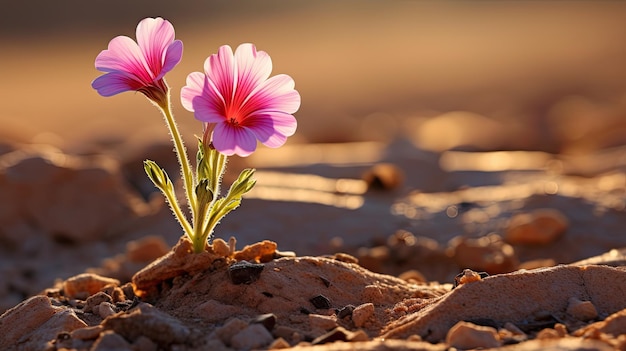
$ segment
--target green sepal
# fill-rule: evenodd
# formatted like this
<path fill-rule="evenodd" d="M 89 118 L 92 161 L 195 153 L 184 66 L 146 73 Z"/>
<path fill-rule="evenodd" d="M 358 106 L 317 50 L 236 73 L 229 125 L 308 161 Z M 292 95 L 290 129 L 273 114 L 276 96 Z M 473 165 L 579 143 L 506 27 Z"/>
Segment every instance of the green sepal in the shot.
<path fill-rule="evenodd" d="M 256 170 L 248 168 L 243 170 L 240 174 L 237 180 L 234 181 L 229 191 L 228 196 L 233 198 L 240 197 L 252 189 L 256 183 L 256 181 L 253 177 Z"/>
<path fill-rule="evenodd" d="M 203 206 L 207 205 L 213 201 L 214 197 L 213 192 L 210 187 L 210 180 L 205 178 L 201 179 L 196 187 L 195 191 L 199 205 Z"/>
<path fill-rule="evenodd" d="M 144 160 L 144 169 L 146 173 L 155 186 L 163 191 L 172 187 L 172 184 L 166 172 L 163 168 L 159 167 L 157 163 L 151 160 Z"/>

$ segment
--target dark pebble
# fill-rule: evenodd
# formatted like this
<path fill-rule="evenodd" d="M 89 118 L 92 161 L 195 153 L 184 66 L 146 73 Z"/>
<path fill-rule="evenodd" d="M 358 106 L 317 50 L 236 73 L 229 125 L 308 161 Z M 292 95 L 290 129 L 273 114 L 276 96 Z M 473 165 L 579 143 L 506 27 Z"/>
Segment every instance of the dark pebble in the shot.
<path fill-rule="evenodd" d="M 231 265 L 228 269 L 229 276 L 232 283 L 237 285 L 242 284 L 249 284 L 257 280 L 264 268 L 264 264 L 258 264 L 252 263 L 245 261 L 240 261 Z"/>
<path fill-rule="evenodd" d="M 355 308 L 355 306 L 350 304 L 343 307 L 337 311 L 337 317 L 338 319 L 342 319 L 346 317 L 351 316 Z"/>
<path fill-rule="evenodd" d="M 314 297 L 309 300 L 317 309 L 328 309 L 331 307 L 330 300 L 326 297 L 325 296 L 320 294 Z"/>
<path fill-rule="evenodd" d="M 267 314 L 263 314 L 258 316 L 250 322 L 255 323 L 262 324 L 270 333 L 273 329 L 276 323 L 277 317 L 273 313 L 269 313 Z"/>

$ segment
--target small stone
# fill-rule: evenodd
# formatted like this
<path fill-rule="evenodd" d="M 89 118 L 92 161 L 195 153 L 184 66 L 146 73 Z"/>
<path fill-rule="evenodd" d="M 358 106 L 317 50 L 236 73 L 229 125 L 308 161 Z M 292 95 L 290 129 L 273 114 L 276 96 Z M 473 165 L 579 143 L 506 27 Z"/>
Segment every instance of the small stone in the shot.
<path fill-rule="evenodd" d="M 595 307 L 591 301 L 582 301 L 575 297 L 571 297 L 568 301 L 568 306 L 566 312 L 575 318 L 581 321 L 586 322 L 598 318 L 598 313 Z"/>
<path fill-rule="evenodd" d="M 458 266 L 462 268 L 467 268 L 478 271 L 485 271 L 491 274 L 506 273 L 513 271 L 517 268 L 519 261 L 512 246 L 504 242 L 500 236 L 496 234 L 490 234 L 479 238 L 470 238 L 458 236 L 450 240 L 448 245 L 447 254 L 452 257 Z"/>
<path fill-rule="evenodd" d="M 455 276 L 455 282 L 454 286 L 456 287 L 464 284 L 479 281 L 483 278 L 488 276 L 488 274 L 484 272 L 476 272 L 469 269 L 464 269 L 463 272 Z"/>
<path fill-rule="evenodd" d="M 573 333 L 574 336 L 585 336 L 597 334 L 601 333 L 611 335 L 614 337 L 625 334 L 626 330 L 626 308 L 612 314 L 602 321 L 596 322 L 582 328 L 578 330 Z"/>
<path fill-rule="evenodd" d="M 236 285 L 243 284 L 249 284 L 257 280 L 264 268 L 264 265 L 262 264 L 251 263 L 246 261 L 240 261 L 231 265 L 228 269 L 229 276 L 232 283 Z"/>
<path fill-rule="evenodd" d="M 227 257 L 230 255 L 230 248 L 226 242 L 222 239 L 221 238 L 217 238 L 213 240 L 212 246 L 214 253 L 215 253 L 220 256 Z"/>
<path fill-rule="evenodd" d="M 337 322 L 334 315 L 332 316 L 323 315 L 315 314 L 309 314 L 308 316 L 310 325 L 312 329 L 321 329 L 327 331 L 337 327 Z"/>
<path fill-rule="evenodd" d="M 359 264 L 359 260 L 355 257 L 349 254 L 345 253 L 335 253 L 333 256 L 334 259 L 341 262 L 356 264 Z"/>
<path fill-rule="evenodd" d="M 290 344 L 284 339 L 280 337 L 276 339 L 268 346 L 268 350 L 274 350 L 281 349 L 285 349 L 290 347 Z"/>
<path fill-rule="evenodd" d="M 354 324 L 357 328 L 363 327 L 370 317 L 374 316 L 375 309 L 373 303 L 366 303 L 358 306 L 353 310 L 352 316 L 352 320 Z"/>
<path fill-rule="evenodd" d="M 277 243 L 267 240 L 250 245 L 245 246 L 241 251 L 236 251 L 234 254 L 234 258 L 239 261 L 268 262 L 272 260 L 276 251 L 277 247 Z"/>
<path fill-rule="evenodd" d="M 256 349 L 264 347 L 270 344 L 274 339 L 267 329 L 261 324 L 250 324 L 250 325 L 233 336 L 231 340 L 230 345 L 236 349 L 241 350 L 245 350 Z"/>
<path fill-rule="evenodd" d="M 349 331 L 341 327 L 338 327 L 314 339 L 311 343 L 314 345 L 329 343 L 339 341 L 347 341 L 350 334 Z"/>
<path fill-rule="evenodd" d="M 404 173 L 398 166 L 388 163 L 381 163 L 375 165 L 363 174 L 362 179 L 368 184 L 368 189 L 383 190 L 393 190 L 398 188 L 404 183 Z"/>
<path fill-rule="evenodd" d="M 343 307 L 337 311 L 337 317 L 338 319 L 342 319 L 346 317 L 351 316 L 355 308 L 355 306 L 350 304 Z"/>
<path fill-rule="evenodd" d="M 268 331 L 272 331 L 276 323 L 277 318 L 275 314 L 271 313 L 267 313 L 269 314 L 263 314 L 258 316 L 251 321 L 251 323 L 257 323 L 263 325 Z"/>
<path fill-rule="evenodd" d="M 97 293 L 107 285 L 112 284 L 119 286 L 119 280 L 105 277 L 91 273 L 83 273 L 69 278 L 63 282 L 63 290 L 65 295 L 69 298 L 81 299 L 83 300 L 92 295 Z"/>
<path fill-rule="evenodd" d="M 505 236 L 505 240 L 509 243 L 515 245 L 546 245 L 552 243 L 561 237 L 565 232 L 569 226 L 569 222 L 566 216 L 556 209 L 539 209 L 528 213 L 517 214 L 510 219 Z"/>
<path fill-rule="evenodd" d="M 331 304 L 329 299 L 325 296 L 320 294 L 320 295 L 315 296 L 309 300 L 317 309 L 327 309 L 331 308 Z"/>
<path fill-rule="evenodd" d="M 495 328 L 476 325 L 472 323 L 461 321 L 454 325 L 448 332 L 446 339 L 448 346 L 460 349 L 491 348 L 501 347 L 498 334 Z"/>
<path fill-rule="evenodd" d="M 98 305 L 97 310 L 98 315 L 103 319 L 104 319 L 115 314 L 116 312 L 115 310 L 115 306 L 109 302 L 103 302 Z"/>
<path fill-rule="evenodd" d="M 100 291 L 95 294 L 88 297 L 85 302 L 84 312 L 92 312 L 96 306 L 100 305 L 103 302 L 112 302 L 112 297 L 107 294 L 101 291 Z"/>

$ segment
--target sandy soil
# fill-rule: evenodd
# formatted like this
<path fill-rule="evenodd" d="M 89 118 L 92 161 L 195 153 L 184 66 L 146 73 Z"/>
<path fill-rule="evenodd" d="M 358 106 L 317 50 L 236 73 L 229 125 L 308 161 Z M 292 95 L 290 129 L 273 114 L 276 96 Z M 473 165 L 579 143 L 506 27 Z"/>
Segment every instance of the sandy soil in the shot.
<path fill-rule="evenodd" d="M 354 2 L 242 2 L 237 6 L 218 1 L 179 5 L 168 2 L 110 2 L 98 12 L 77 0 L 58 7 L 42 1 L 34 7 L 11 2 L 0 15 L 2 126 L 0 133 L 0 315 L 0 348 L 14 350 L 172 350 L 233 349 L 373 350 L 502 348 L 514 350 L 626 349 L 624 262 L 626 215 L 626 29 L 624 3 L 449 4 Z M 184 60 L 167 79 L 176 93 L 188 72 L 199 70 L 205 57 L 222 45 L 250 41 L 271 54 L 276 72 L 292 75 L 303 98 L 297 134 L 280 150 L 261 149 L 247 159 L 232 159 L 228 168 L 234 173 L 247 166 L 258 168 L 257 185 L 240 207 L 217 227 L 217 239 L 203 255 L 191 255 L 175 220 L 144 174 L 141 161 L 150 157 L 176 175 L 176 164 L 159 114 L 139 94 L 124 94 L 105 100 L 88 87 L 97 74 L 92 61 L 113 35 L 132 34 L 139 18 L 161 15 L 172 21 L 185 45 Z M 177 107 L 177 116 L 189 146 L 200 129 L 190 114 Z M 226 241 L 236 237 L 234 248 Z"/>

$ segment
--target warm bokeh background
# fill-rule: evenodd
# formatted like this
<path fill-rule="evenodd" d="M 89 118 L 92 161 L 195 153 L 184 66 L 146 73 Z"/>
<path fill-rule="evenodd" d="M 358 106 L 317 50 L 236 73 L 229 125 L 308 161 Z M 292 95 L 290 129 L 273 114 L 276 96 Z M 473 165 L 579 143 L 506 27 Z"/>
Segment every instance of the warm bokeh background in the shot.
<path fill-rule="evenodd" d="M 624 144 L 626 134 L 626 2 L 502 2 L 334 1 L 204 1 L 193 2 L 112 0 L 91 2 L 77 0 L 41 1 L 3 1 L 0 17 L 0 124 L 0 137 L 13 140 L 51 143 L 77 153 L 88 145 L 116 147 L 146 143 L 152 138 L 168 139 L 158 113 L 140 96 L 129 93 L 106 99 L 97 95 L 88 84 L 99 74 L 93 67 L 94 58 L 116 34 L 133 36 L 137 21 L 148 16 L 161 16 L 171 21 L 185 46 L 183 61 L 167 78 L 173 89 L 177 119 L 188 136 L 199 132 L 199 124 L 180 106 L 178 94 L 189 71 L 201 70 L 204 59 L 221 45 L 252 42 L 273 56 L 274 72 L 292 75 L 304 100 L 298 114 L 299 130 L 289 143 L 373 140 L 388 141 L 398 136 L 407 137 L 420 147 L 435 150 L 467 145 L 481 149 L 535 149 L 553 152 L 575 152 Z"/>

